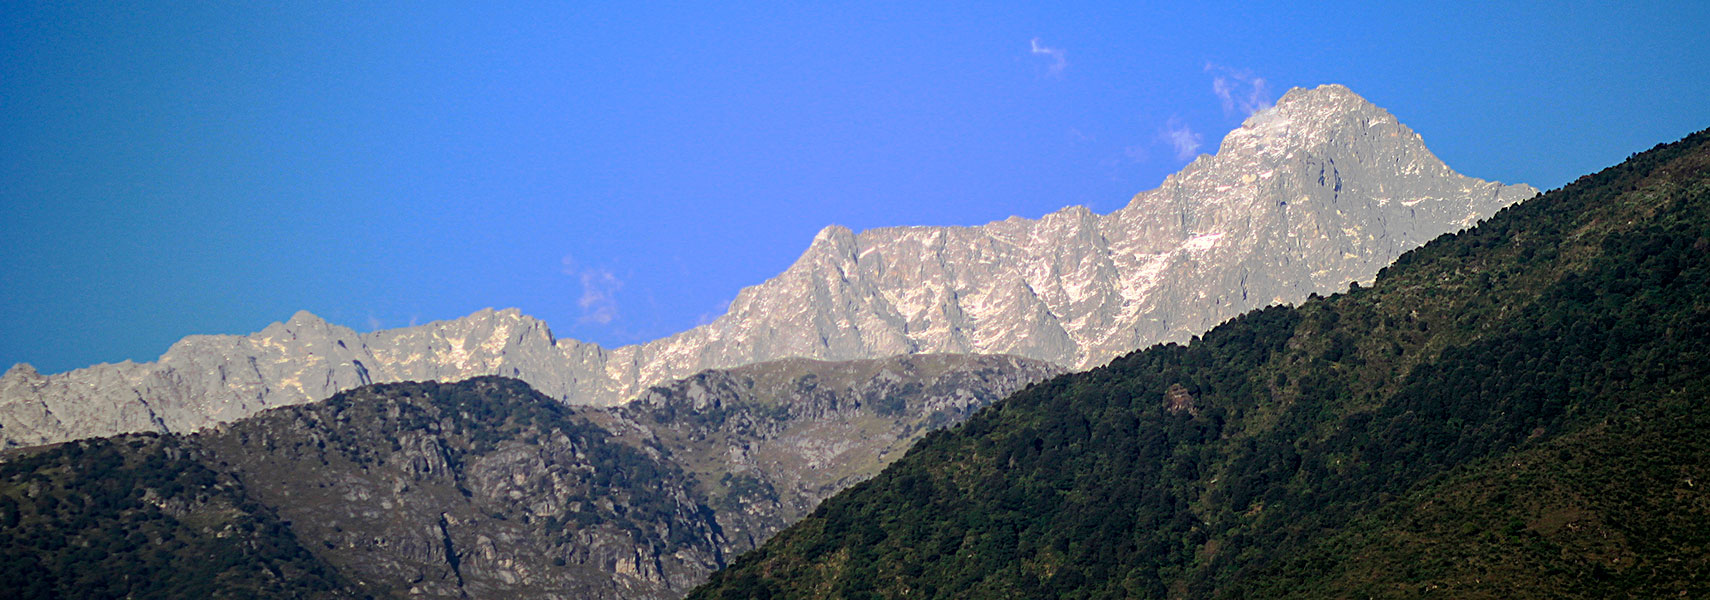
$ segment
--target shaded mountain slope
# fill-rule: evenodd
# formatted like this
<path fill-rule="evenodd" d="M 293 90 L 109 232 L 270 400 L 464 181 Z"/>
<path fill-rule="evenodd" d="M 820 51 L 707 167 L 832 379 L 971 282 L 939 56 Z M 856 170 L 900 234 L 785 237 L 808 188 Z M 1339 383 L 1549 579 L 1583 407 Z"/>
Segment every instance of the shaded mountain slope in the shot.
<path fill-rule="evenodd" d="M 0 466 L 0 580 L 27 595 L 69 596 L 216 597 L 676 598 L 724 563 L 812 509 L 820 499 L 877 472 L 929 428 L 959 422 L 973 411 L 1061 369 L 1041 362 L 1002 356 L 919 355 L 843 363 L 794 360 L 705 373 L 650 390 L 641 401 L 622 408 L 568 407 L 511 378 L 483 377 L 454 384 L 400 383 L 364 387 L 313 403 L 277 409 L 191 436 L 140 434 L 11 452 Z"/>
<path fill-rule="evenodd" d="M 880 475 L 824 502 L 813 514 L 716 576 L 691 598 L 1237 597 L 1287 591 L 1307 597 L 1400 596 L 1449 589 L 1455 597 L 1596 597 L 1611 591 L 1708 594 L 1701 531 L 1710 530 L 1710 496 L 1700 484 L 1710 474 L 1697 427 L 1641 426 L 1647 418 L 1702 423 L 1710 385 L 1710 145 L 1710 132 L 1700 132 L 1502 212 L 1472 230 L 1443 237 L 1398 259 L 1372 286 L 1292 308 L 1275 307 L 1246 314 L 1188 344 L 1152 347 L 1090 372 L 1051 380 L 982 411 L 954 430 L 932 434 Z M 1516 505 L 1478 495 L 1475 482 L 1509 481 L 1515 493 L 1566 481 L 1554 466 L 1591 477 L 1569 492 L 1532 494 Z M 1409 546 L 1389 545 L 1435 523 L 1467 536 L 1494 529 L 1497 536 L 1469 549 L 1423 533 Z M 1590 548 L 1559 533 L 1570 525 L 1629 536 Z M 1479 561 L 1455 562 L 1460 553 L 1477 551 Z"/>

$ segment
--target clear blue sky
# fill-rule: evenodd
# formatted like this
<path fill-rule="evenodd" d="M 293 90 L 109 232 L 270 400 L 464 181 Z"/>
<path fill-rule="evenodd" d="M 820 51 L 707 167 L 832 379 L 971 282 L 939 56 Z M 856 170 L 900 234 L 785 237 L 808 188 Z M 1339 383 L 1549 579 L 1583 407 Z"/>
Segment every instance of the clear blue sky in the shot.
<path fill-rule="evenodd" d="M 915 2 L 804 8 L 787 4 L 735 8 L 583 2 L 468 7 L 412 3 L 127 3 L 105 6 L 2 0 L 0 24 L 0 367 L 24 360 L 48 373 L 122 359 L 152 360 L 182 335 L 250 332 L 304 309 L 361 331 L 457 317 L 485 307 L 517 307 L 548 322 L 560 336 L 618 345 L 669 335 L 717 313 L 736 292 L 783 270 L 823 225 L 975 224 L 1079 204 L 1107 213 L 1188 162 L 1171 140 L 1199 137 L 1207 152 L 1244 116 L 1243 103 L 1273 99 L 1290 87 L 1340 82 L 1396 114 L 1452 167 L 1468 175 L 1549 188 L 1710 124 L 1710 2 L 1472 6 L 1456 9 L 1387 6 L 1413 3 L 1133 6 L 1159 3 L 920 6 Z M 1228 109 L 1213 88 L 1220 77 L 1230 96 Z"/>

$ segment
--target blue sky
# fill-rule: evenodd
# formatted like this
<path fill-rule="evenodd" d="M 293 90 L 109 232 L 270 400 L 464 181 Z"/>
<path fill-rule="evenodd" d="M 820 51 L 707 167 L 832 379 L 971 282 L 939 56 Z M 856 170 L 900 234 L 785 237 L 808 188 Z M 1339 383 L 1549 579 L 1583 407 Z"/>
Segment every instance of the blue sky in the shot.
<path fill-rule="evenodd" d="M 302 308 L 362 331 L 461 316 L 484 307 L 517 307 L 550 323 L 557 334 L 612 346 L 662 337 L 716 315 L 736 292 L 783 270 L 824 226 L 969 225 L 1080 204 L 1108 213 L 1186 163 L 1194 139 L 1206 153 L 1245 116 L 1244 104 L 1273 100 L 1289 87 L 1344 83 L 1412 126 L 1449 165 L 1466 175 L 1549 188 L 1710 124 L 1709 3 L 1479 4 L 1457 9 L 1357 4 L 1138 3 L 753 5 L 507 4 L 502 8 L 426 3 L 287 3 L 154 3 L 64 6 L 5 1 L 0 12 L 0 363 L 31 362 L 46 373 L 123 359 L 152 360 L 185 334 L 253 332 Z"/>

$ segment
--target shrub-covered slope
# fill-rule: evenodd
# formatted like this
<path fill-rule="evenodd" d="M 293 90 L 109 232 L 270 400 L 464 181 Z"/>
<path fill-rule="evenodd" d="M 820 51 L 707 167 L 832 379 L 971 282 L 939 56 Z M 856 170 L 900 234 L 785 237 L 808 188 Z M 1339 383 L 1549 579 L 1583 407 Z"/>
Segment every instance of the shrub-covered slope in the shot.
<path fill-rule="evenodd" d="M 1703 478 L 1710 449 L 1710 411 L 1704 410 L 1700 395 L 1666 394 L 1652 407 L 1633 410 L 1589 428 L 1485 461 L 1422 486 L 1245 582 L 1243 596 L 1274 598 L 1381 597 L 1431 593 L 1443 597 L 1493 599 L 1539 597 L 1595 599 L 1629 597 L 1703 597 L 1710 566 L 1710 532 Z"/>
<path fill-rule="evenodd" d="M 1706 595 L 1710 590 L 1703 558 L 1710 524 L 1710 460 L 1702 441 L 1710 370 L 1710 132 L 1700 132 L 1502 212 L 1481 225 L 1406 254 L 1368 289 L 1243 315 L 1185 346 L 1162 345 L 1118 359 L 1108 367 L 1039 384 L 976 415 L 960 428 L 930 435 L 879 476 L 826 501 L 814 514 L 718 574 L 691 598 L 851 598 L 1397 596 L 1442 592 L 1455 597 L 1574 597 Z"/>
<path fill-rule="evenodd" d="M 214 471 L 190 457 L 195 449 L 175 436 L 140 435 L 74 442 L 0 463 L 0 598 L 354 598 L 362 594 L 301 545 L 287 523 L 248 495 L 230 474 Z"/>

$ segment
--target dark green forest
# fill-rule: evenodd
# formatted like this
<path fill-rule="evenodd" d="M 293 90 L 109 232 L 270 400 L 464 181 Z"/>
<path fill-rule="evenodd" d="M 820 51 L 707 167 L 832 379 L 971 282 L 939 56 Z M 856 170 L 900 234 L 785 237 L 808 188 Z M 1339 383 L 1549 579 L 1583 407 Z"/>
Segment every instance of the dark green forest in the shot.
<path fill-rule="evenodd" d="M 1300 305 L 1251 311 L 1184 345 L 1162 345 L 1131 354 L 1102 368 L 1037 384 L 951 430 L 931 434 L 879 476 L 824 502 L 814 514 L 716 575 L 690 598 L 1013 598 L 1390 597 L 1521 598 L 1704 597 L 1710 594 L 1710 445 L 1704 441 L 1710 376 L 1710 132 L 1700 132 L 1510 208 L 1467 231 L 1447 235 L 1403 256 L 1370 286 Z"/>

